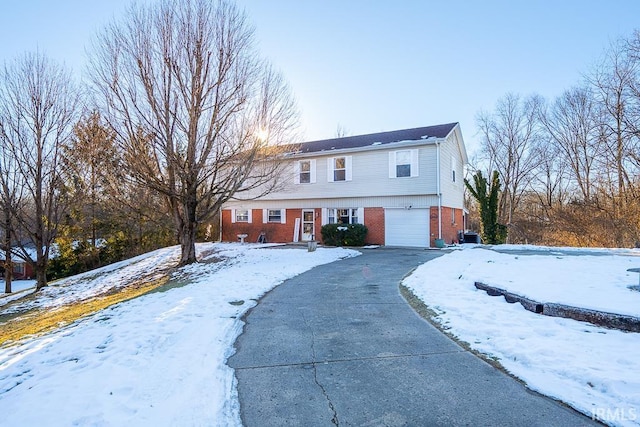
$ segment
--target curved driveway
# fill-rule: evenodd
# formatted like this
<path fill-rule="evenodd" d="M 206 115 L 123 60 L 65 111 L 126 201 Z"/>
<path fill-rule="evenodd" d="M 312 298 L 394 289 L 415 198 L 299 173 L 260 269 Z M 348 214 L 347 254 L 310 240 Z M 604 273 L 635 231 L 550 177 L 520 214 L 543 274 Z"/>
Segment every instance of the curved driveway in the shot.
<path fill-rule="evenodd" d="M 563 426 L 592 425 L 591 420 L 549 399 L 528 391 L 523 385 L 466 351 L 414 313 L 399 293 L 398 284 L 413 268 L 442 254 L 433 250 L 385 249 L 362 250 L 363 255 L 318 267 L 287 281 L 268 294 L 247 314 L 245 330 L 236 343 L 236 353 L 227 363 L 235 369 L 243 423 L 247 426 L 451 426 L 457 425 L 490 426 Z"/>

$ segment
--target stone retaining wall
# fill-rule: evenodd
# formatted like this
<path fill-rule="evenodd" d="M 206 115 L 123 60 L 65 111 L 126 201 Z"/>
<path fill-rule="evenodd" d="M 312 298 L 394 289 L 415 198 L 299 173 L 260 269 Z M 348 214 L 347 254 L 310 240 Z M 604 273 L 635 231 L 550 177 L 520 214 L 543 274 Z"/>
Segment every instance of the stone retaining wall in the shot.
<path fill-rule="evenodd" d="M 500 288 L 484 284 L 480 282 L 473 283 L 477 289 L 484 290 L 489 296 L 503 296 L 507 302 L 512 303 L 518 302 L 528 311 L 553 317 L 557 317 L 570 318 L 576 320 L 588 322 L 600 326 L 632 332 L 640 332 L 640 318 L 626 315 L 605 312 L 553 303 L 543 303 L 512 293 Z"/>

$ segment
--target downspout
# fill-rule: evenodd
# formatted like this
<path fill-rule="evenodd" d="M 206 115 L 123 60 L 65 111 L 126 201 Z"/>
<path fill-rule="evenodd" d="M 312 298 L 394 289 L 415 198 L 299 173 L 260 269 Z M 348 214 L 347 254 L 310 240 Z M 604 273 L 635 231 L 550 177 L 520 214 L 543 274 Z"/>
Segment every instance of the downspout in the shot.
<path fill-rule="evenodd" d="M 437 159 L 437 172 L 436 170 L 437 175 L 436 180 L 437 184 L 438 206 L 438 239 L 442 239 L 442 222 L 441 218 L 442 210 L 442 199 L 441 186 L 440 155 L 440 146 L 441 140 L 436 141 Z"/>
<path fill-rule="evenodd" d="M 222 211 L 222 207 L 220 207 L 219 210 L 219 242 L 222 242 L 223 233 L 222 224 L 223 226 L 222 216 L 223 212 Z"/>

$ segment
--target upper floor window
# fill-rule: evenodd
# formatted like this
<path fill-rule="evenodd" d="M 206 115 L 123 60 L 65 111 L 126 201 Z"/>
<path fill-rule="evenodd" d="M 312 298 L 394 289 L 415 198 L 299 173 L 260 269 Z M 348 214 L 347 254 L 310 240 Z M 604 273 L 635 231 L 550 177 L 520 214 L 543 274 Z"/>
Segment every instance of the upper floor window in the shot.
<path fill-rule="evenodd" d="M 334 162 L 333 181 L 345 181 L 346 179 L 346 161 L 344 157 L 337 157 L 339 158 L 334 158 Z"/>
<path fill-rule="evenodd" d="M 300 183 L 310 183 L 311 181 L 311 162 L 307 160 L 308 161 L 301 161 L 300 164 L 300 176 L 299 174 Z"/>
<path fill-rule="evenodd" d="M 418 176 L 418 149 L 411 149 L 409 150 L 403 150 L 393 151 L 389 153 L 389 178 L 414 177 Z"/>
<path fill-rule="evenodd" d="M 309 160 L 301 160 L 294 163 L 294 180 L 296 184 L 316 183 L 316 159 L 311 159 Z"/>
<path fill-rule="evenodd" d="M 396 151 L 396 177 L 411 177 L 411 151 L 409 150 Z"/>
<path fill-rule="evenodd" d="M 452 182 L 456 182 L 457 161 L 457 160 L 455 156 L 452 156 L 451 159 L 452 180 Z"/>
<path fill-rule="evenodd" d="M 347 181 L 351 181 L 352 177 L 352 171 L 351 173 L 352 165 L 352 156 L 344 156 L 340 157 L 336 157 L 327 159 L 328 171 L 328 182 Z"/>

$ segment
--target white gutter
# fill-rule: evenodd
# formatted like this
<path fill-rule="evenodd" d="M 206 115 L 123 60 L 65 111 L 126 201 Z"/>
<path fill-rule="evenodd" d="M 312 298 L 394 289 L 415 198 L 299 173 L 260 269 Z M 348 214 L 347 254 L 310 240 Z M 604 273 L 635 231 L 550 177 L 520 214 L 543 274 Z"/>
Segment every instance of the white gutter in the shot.
<path fill-rule="evenodd" d="M 440 162 L 440 145 L 441 141 L 437 139 L 436 143 L 437 161 L 437 178 L 436 176 L 437 184 L 438 208 L 438 239 L 442 239 L 442 218 L 441 220 L 442 212 L 442 195 L 441 191 Z"/>
<path fill-rule="evenodd" d="M 222 243 L 223 231 L 222 227 L 223 223 L 223 217 L 222 219 L 223 211 L 221 206 L 219 209 L 219 237 L 218 241 Z"/>

